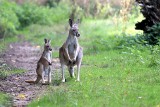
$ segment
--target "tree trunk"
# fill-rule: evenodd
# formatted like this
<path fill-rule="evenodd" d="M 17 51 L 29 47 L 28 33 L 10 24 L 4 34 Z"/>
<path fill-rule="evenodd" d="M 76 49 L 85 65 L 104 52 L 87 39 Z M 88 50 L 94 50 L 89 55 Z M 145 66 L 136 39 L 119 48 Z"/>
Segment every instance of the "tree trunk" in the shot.
<path fill-rule="evenodd" d="M 140 22 L 136 23 L 136 29 L 139 30 L 143 30 L 145 34 L 146 32 L 147 34 L 148 29 L 154 25 L 159 23 L 160 21 L 160 0 L 136 0 L 136 1 L 139 5 L 141 8 L 141 12 L 145 18 L 145 19 Z"/>

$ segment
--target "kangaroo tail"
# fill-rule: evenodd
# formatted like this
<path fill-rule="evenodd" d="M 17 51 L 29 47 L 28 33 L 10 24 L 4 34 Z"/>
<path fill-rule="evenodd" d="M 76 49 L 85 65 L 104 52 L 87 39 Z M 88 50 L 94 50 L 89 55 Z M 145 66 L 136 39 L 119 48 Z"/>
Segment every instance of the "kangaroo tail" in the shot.
<path fill-rule="evenodd" d="M 40 81 L 42 77 L 41 76 L 37 76 L 37 79 L 35 80 L 35 84 L 39 83 L 39 81 Z"/>
<path fill-rule="evenodd" d="M 35 84 L 39 83 L 40 79 L 41 81 L 41 76 L 37 76 L 37 79 L 35 81 L 31 81 L 27 80 L 24 82 L 28 83 L 32 83 Z"/>
<path fill-rule="evenodd" d="M 24 82 L 28 83 L 32 83 L 35 84 L 35 81 L 31 81 L 27 80 Z"/>

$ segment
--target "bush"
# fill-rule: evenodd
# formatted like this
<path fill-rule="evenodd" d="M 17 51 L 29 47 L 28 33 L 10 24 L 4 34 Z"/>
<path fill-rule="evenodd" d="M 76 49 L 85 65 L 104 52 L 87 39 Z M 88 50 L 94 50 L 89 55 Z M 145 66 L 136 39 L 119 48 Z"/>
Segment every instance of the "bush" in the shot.
<path fill-rule="evenodd" d="M 22 28 L 28 26 L 32 24 L 49 24 L 51 20 L 49 19 L 50 17 L 48 13 L 50 12 L 49 8 L 46 8 L 42 6 L 39 6 L 35 4 L 27 3 L 23 3 L 25 4 L 21 5 L 21 10 L 17 11 L 16 11 L 20 24 Z"/>
<path fill-rule="evenodd" d="M 12 2 L 9 2 L 5 0 L 0 0 L 0 38 L 1 38 L 5 35 L 10 35 L 16 32 L 16 30 L 19 26 L 20 24 L 18 20 L 18 17 L 16 15 L 15 10 L 18 9 L 18 5 L 17 7 L 16 3 Z"/>
<path fill-rule="evenodd" d="M 56 7 L 51 8 L 46 6 L 39 5 L 32 3 L 27 2 L 20 5 L 19 5 L 14 2 L 7 0 L 0 0 L 0 38 L 3 38 L 5 34 L 6 35 L 10 35 L 16 33 L 17 29 L 21 29 L 32 24 L 50 25 L 54 23 L 57 23 L 62 21 L 68 19 L 70 10 L 70 6 L 64 2 L 63 1 L 58 3 Z"/>
<path fill-rule="evenodd" d="M 60 21 L 65 19 L 68 18 L 69 14 L 67 10 L 68 10 L 68 6 L 64 4 L 62 6 L 62 3 L 59 3 L 59 5 L 53 8 L 52 8 L 45 6 L 40 6 L 36 4 L 30 3 L 23 3 L 25 4 L 21 5 L 21 10 L 20 10 L 16 12 L 19 19 L 19 21 L 21 25 L 22 28 L 28 26 L 32 24 L 39 24 L 46 25 L 50 25 L 56 22 L 60 22 Z"/>
<path fill-rule="evenodd" d="M 160 23 L 156 24 L 149 28 L 147 32 L 144 34 L 145 37 L 145 41 L 150 45 L 157 45 L 159 43 L 160 35 Z"/>
<path fill-rule="evenodd" d="M 57 23 L 65 21 L 63 20 L 68 20 L 69 16 L 71 12 L 71 7 L 69 3 L 65 3 L 67 2 L 65 0 L 61 0 L 61 2 L 59 2 L 59 4 L 55 7 L 50 9 L 52 10 L 50 14 L 49 12 L 48 15 L 51 15 L 51 18 L 54 23 L 56 22 Z"/>

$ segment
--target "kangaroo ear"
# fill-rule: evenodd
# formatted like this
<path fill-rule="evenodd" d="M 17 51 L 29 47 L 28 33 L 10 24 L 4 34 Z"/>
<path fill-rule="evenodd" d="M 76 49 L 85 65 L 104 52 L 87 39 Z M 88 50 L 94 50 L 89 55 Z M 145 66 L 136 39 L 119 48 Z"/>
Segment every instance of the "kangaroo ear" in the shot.
<path fill-rule="evenodd" d="M 80 19 L 77 19 L 77 22 L 75 23 L 79 24 L 80 23 Z"/>
<path fill-rule="evenodd" d="M 48 40 L 49 45 L 51 42 L 51 40 Z"/>
<path fill-rule="evenodd" d="M 69 24 L 71 28 L 73 23 L 72 19 L 69 19 Z"/>
<path fill-rule="evenodd" d="M 45 37 L 44 42 L 47 43 L 47 39 Z"/>

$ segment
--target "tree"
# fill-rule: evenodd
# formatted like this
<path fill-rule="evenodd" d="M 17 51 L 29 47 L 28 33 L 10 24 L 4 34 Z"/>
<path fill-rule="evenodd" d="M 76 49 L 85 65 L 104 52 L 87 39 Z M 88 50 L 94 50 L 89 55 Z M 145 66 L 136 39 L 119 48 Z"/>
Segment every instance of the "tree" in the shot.
<path fill-rule="evenodd" d="M 149 44 L 154 45 L 156 45 L 158 42 L 158 38 L 156 37 L 159 37 L 160 31 L 156 33 L 155 32 L 155 28 L 156 30 L 155 24 L 158 28 L 160 21 L 160 0 L 136 0 L 136 1 L 139 5 L 141 8 L 141 12 L 145 18 L 145 19 L 140 22 L 136 23 L 136 25 L 135 25 L 137 30 L 143 30 L 145 35 L 146 35 L 146 40 L 147 40 Z"/>

